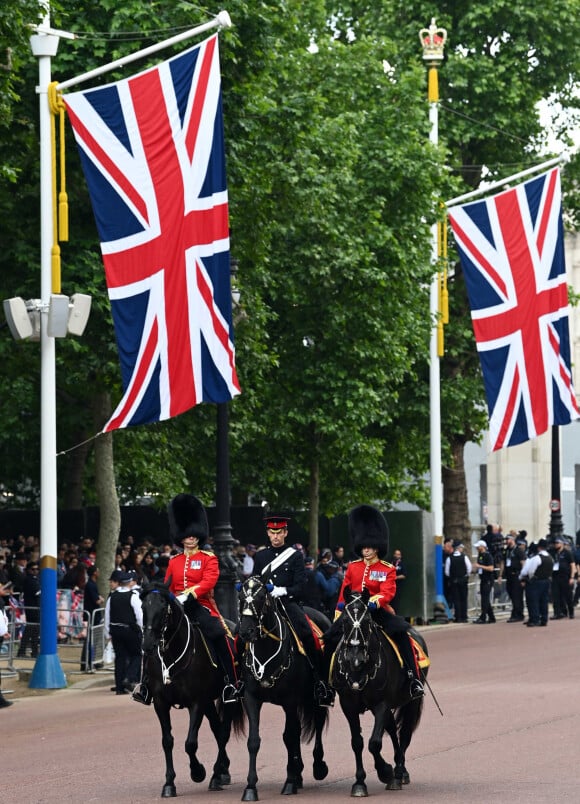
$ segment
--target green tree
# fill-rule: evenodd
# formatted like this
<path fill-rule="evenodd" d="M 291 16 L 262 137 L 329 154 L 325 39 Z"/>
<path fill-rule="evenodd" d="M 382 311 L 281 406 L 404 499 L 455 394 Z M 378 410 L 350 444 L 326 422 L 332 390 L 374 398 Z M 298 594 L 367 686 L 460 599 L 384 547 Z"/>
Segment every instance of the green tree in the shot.
<path fill-rule="evenodd" d="M 428 25 L 434 13 L 438 23 L 449 31 L 445 59 L 439 71 L 441 90 L 439 133 L 450 177 L 456 182 L 454 195 L 478 186 L 482 178 L 501 178 L 543 161 L 548 135 L 540 120 L 538 101 L 556 97 L 564 107 L 557 135 L 565 143 L 570 143 L 565 121 L 578 110 L 579 53 L 576 45 L 580 24 L 578 0 L 551 0 L 540 5 L 500 0 L 441 2 L 436 7 L 422 1 L 338 2 L 328 1 L 327 9 L 341 38 L 347 42 L 374 31 L 375 37 L 390 36 L 398 42 L 404 63 L 415 64 L 420 57 L 418 30 Z M 450 284 L 451 323 L 446 329 L 446 354 L 441 364 L 441 390 L 445 532 L 450 537 L 466 538 L 470 531 L 463 460 L 465 443 L 480 440 L 487 425 L 486 406 L 461 269 L 455 264 Z M 568 192 L 567 218 L 573 222 L 578 216 L 577 191 L 578 159 L 565 170 L 564 185 Z M 450 197 L 442 186 L 439 193 L 442 199 Z"/>

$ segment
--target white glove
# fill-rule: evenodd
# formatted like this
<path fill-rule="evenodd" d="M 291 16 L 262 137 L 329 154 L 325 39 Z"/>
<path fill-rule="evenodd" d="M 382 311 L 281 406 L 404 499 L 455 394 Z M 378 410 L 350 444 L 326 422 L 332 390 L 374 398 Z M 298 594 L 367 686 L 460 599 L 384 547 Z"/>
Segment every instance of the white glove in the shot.
<path fill-rule="evenodd" d="M 277 598 L 282 597 L 287 595 L 287 589 L 288 588 L 284 587 L 275 586 L 271 593 L 270 593 L 273 598 Z"/>
<path fill-rule="evenodd" d="M 184 604 L 188 597 L 188 595 L 183 593 L 179 595 L 178 595 L 176 599 L 182 604 Z"/>

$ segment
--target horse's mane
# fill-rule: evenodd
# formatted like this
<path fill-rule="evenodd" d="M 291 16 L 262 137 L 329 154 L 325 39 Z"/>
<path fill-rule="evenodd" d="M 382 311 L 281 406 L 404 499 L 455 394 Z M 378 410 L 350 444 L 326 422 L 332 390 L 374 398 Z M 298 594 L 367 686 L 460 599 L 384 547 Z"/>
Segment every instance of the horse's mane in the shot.
<path fill-rule="evenodd" d="M 174 595 L 170 591 L 169 583 L 167 583 L 160 581 L 151 581 L 144 584 L 140 593 L 141 600 L 151 592 L 158 592 L 160 593 L 169 600 L 174 599 Z"/>

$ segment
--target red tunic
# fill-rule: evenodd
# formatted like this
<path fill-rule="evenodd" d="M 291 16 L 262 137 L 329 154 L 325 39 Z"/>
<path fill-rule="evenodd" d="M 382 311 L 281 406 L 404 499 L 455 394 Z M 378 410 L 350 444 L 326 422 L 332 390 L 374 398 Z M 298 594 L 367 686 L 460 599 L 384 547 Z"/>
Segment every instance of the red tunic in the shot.
<path fill-rule="evenodd" d="M 193 590 L 198 601 L 214 616 L 219 617 L 219 613 L 213 597 L 213 590 L 219 578 L 219 562 L 214 553 L 198 550 L 191 554 L 182 553 L 171 557 L 164 581 L 170 583 L 170 590 L 177 596 L 188 590 Z"/>
<path fill-rule="evenodd" d="M 371 600 L 377 603 L 379 607 L 391 612 L 392 608 L 389 604 L 396 592 L 396 570 L 394 566 L 383 560 L 378 560 L 371 564 L 367 564 L 362 558 L 348 564 L 343 583 L 338 598 L 338 603 L 344 604 L 344 590 L 349 586 L 352 592 L 362 592 L 365 588 L 369 592 Z"/>

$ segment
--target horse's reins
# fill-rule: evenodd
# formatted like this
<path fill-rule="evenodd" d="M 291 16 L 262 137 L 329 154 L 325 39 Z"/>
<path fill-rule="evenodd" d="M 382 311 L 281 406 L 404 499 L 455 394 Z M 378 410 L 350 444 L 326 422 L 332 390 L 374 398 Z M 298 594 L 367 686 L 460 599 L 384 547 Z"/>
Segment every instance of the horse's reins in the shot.
<path fill-rule="evenodd" d="M 367 608 L 363 609 L 362 615 L 360 617 L 352 611 L 353 605 L 350 603 L 345 606 L 344 613 L 349 619 L 352 626 L 347 636 L 346 629 L 340 641 L 345 644 L 356 647 L 362 644 L 365 656 L 368 658 L 368 642 L 365 638 L 362 627 L 363 621 L 367 612 Z M 375 678 L 379 669 L 382 665 L 381 659 L 379 650 L 378 660 L 373 664 L 374 672 L 368 674 L 365 682 L 362 688 L 371 680 Z M 337 655 L 340 643 L 337 647 Z"/>
<path fill-rule="evenodd" d="M 267 667 L 281 653 L 283 644 L 283 624 L 278 612 L 274 609 L 274 615 L 279 635 L 268 629 L 264 626 L 261 615 L 259 615 L 255 606 L 253 593 L 244 589 L 244 606 L 247 608 L 242 612 L 248 614 L 256 619 L 259 629 L 260 638 L 269 638 L 279 643 L 277 650 L 263 663 L 256 657 L 254 643 L 250 642 L 248 652 L 251 658 L 251 663 L 247 663 L 248 667 L 257 681 L 262 681 Z M 286 669 L 283 663 L 279 670 L 279 676 Z M 270 678 L 272 682 L 276 680 L 276 674 Z"/>
<path fill-rule="evenodd" d="M 188 618 L 183 610 L 181 610 L 181 617 L 176 629 L 167 642 L 165 640 L 165 635 L 168 625 L 168 619 L 171 612 L 171 606 L 168 604 L 166 612 L 166 616 L 161 635 L 161 641 L 163 648 L 158 643 L 157 648 L 157 654 L 160 662 L 162 673 L 163 684 L 168 686 L 171 682 L 170 672 L 181 660 L 187 652 L 191 641 L 192 631 L 192 626 Z M 187 626 L 187 638 L 185 646 L 179 656 L 168 666 L 165 664 L 162 652 L 166 652 L 177 633 L 184 618 Z"/>

